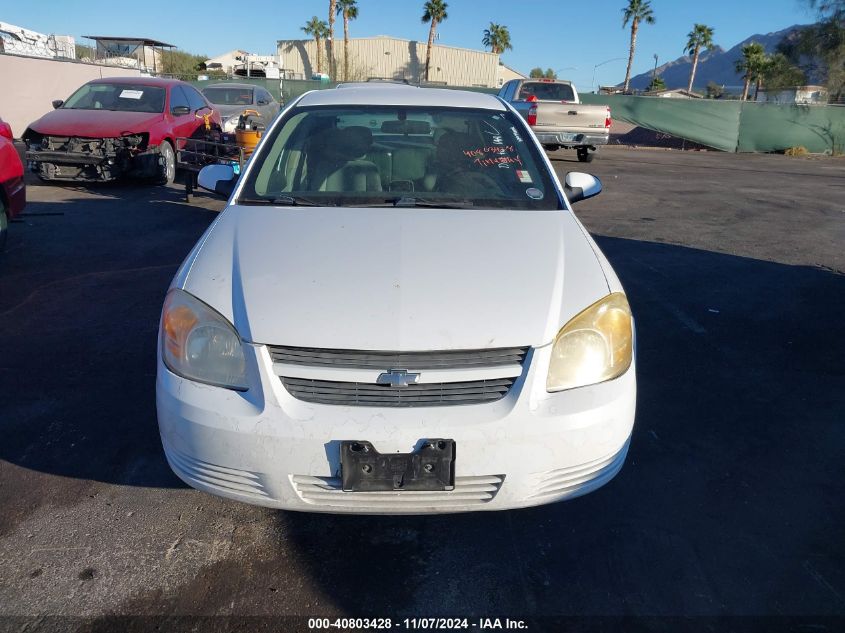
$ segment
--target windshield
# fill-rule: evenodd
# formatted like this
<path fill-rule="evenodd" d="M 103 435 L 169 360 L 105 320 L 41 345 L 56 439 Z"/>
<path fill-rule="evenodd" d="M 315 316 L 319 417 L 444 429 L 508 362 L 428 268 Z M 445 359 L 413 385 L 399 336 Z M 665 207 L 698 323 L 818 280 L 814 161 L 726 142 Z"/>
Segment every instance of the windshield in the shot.
<path fill-rule="evenodd" d="M 205 96 L 211 103 L 219 105 L 251 105 L 253 101 L 253 90 L 249 88 L 219 87 L 207 88 L 202 91 Z"/>
<path fill-rule="evenodd" d="M 548 170 L 519 117 L 509 112 L 463 108 L 347 106 L 298 108 L 288 113 L 282 123 L 270 131 L 238 198 L 238 203 L 316 204 L 328 206 L 368 206 L 376 204 L 403 206 L 506 208 L 511 209 L 559 209 L 560 202 Z"/>
<path fill-rule="evenodd" d="M 164 112 L 165 96 L 165 88 L 125 83 L 90 83 L 84 85 L 73 94 L 61 107 L 67 109 L 103 110 L 156 113 Z"/>
<path fill-rule="evenodd" d="M 574 93 L 571 84 L 556 83 L 530 82 L 522 85 L 518 99 L 526 100 L 529 96 L 534 96 L 540 101 L 575 101 Z"/>

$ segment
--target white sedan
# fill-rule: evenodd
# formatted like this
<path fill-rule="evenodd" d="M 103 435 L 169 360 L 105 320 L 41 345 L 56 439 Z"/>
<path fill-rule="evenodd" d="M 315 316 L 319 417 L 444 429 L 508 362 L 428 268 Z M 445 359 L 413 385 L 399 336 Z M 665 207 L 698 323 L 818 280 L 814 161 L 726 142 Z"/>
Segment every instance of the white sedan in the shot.
<path fill-rule="evenodd" d="M 199 174 L 200 185 L 230 197 L 229 203 L 193 249 L 174 278 L 164 304 L 158 353 L 157 410 L 164 451 L 174 472 L 193 488 L 244 502 L 292 510 L 352 513 L 432 513 L 519 508 L 574 498 L 606 484 L 623 466 L 634 422 L 636 392 L 634 322 L 621 283 L 598 248 L 569 206 L 601 191 L 598 179 L 571 172 L 562 186 L 526 122 L 499 97 L 452 90 L 367 86 L 307 93 L 285 109 L 270 128 L 239 179 L 229 166 L 208 166 Z"/>

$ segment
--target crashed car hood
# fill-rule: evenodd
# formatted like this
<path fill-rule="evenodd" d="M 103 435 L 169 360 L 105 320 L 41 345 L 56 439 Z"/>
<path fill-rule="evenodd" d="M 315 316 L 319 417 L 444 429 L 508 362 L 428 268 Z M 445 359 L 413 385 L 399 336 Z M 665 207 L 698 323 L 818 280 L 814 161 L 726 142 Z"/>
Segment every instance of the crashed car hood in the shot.
<path fill-rule="evenodd" d="M 606 278 L 578 223 L 568 211 L 453 210 L 406 208 L 278 208 L 263 206 L 233 206 L 225 211 L 183 265 L 174 282 L 227 316 L 244 339 L 255 343 L 332 348 L 394 350 L 459 349 L 538 345 L 552 341 L 564 319 L 608 293 Z"/>
<path fill-rule="evenodd" d="M 163 118 L 163 113 L 127 112 L 123 111 L 71 109 L 59 108 L 45 115 L 30 125 L 31 130 L 44 135 L 92 137 L 118 137 L 123 135 L 147 131 L 154 124 Z"/>

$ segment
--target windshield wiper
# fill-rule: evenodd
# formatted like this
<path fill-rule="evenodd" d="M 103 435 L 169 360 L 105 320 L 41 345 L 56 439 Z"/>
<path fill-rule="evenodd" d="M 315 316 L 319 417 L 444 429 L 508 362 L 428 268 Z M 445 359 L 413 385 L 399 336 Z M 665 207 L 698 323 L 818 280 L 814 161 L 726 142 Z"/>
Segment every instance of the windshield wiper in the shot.
<path fill-rule="evenodd" d="M 474 207 L 474 203 L 468 200 L 443 200 L 403 196 L 403 197 L 390 198 L 380 202 L 375 202 L 355 204 L 351 205 L 345 204 L 340 206 L 351 207 L 383 208 L 390 207 L 410 208 L 417 207 L 421 207 L 451 209 L 461 209 Z"/>
<path fill-rule="evenodd" d="M 242 197 L 237 200 L 237 204 L 252 205 L 292 206 L 336 206 L 325 201 L 319 201 L 297 196 L 279 196 L 277 197 L 260 197 L 256 198 L 246 197 Z"/>

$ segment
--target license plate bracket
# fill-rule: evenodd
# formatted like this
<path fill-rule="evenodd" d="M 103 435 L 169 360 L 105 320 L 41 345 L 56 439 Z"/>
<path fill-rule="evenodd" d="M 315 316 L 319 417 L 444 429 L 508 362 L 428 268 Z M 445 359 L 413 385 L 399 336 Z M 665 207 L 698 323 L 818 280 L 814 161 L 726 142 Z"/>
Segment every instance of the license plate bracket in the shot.
<path fill-rule="evenodd" d="M 454 489 L 455 471 L 455 443 L 453 439 L 424 439 L 418 449 L 410 453 L 380 454 L 368 441 L 341 441 L 340 446 L 342 490 L 348 492 L 399 491 L 448 491 Z"/>

